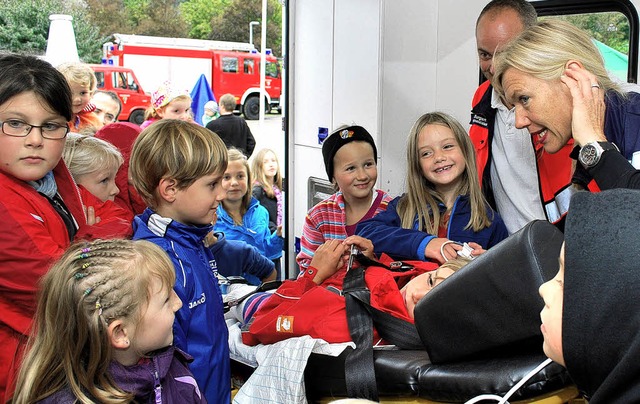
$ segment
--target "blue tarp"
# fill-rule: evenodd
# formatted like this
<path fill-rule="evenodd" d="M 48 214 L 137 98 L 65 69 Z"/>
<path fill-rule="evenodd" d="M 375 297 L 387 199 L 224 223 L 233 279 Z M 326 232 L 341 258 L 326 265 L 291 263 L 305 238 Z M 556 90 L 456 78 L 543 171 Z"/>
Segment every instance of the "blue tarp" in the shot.
<path fill-rule="evenodd" d="M 202 116 L 204 112 L 204 104 L 209 101 L 216 101 L 209 84 L 204 74 L 201 74 L 190 94 L 192 99 L 192 103 L 191 106 L 195 121 L 201 125 L 202 125 Z"/>

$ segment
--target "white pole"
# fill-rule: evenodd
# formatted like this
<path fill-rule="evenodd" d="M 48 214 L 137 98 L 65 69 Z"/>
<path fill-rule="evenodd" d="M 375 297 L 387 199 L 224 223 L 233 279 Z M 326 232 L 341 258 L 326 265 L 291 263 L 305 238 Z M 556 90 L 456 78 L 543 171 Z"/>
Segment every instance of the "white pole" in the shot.
<path fill-rule="evenodd" d="M 51 22 L 48 35 L 45 59 L 55 67 L 66 62 L 78 62 L 79 60 L 75 36 L 72 24 L 72 15 L 53 14 L 49 16 Z"/>
<path fill-rule="evenodd" d="M 265 117 L 265 96 L 264 98 L 265 90 L 265 81 L 266 59 L 266 44 L 267 22 L 267 0 L 262 0 L 262 13 L 261 36 L 261 58 L 260 81 L 260 104 L 259 125 L 261 133 L 263 132 L 264 121 Z"/>

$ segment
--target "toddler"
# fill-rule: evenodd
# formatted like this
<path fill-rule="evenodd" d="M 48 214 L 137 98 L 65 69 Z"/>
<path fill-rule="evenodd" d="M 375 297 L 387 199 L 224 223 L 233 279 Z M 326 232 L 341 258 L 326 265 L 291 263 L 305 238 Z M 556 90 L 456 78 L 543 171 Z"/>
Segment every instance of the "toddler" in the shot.
<path fill-rule="evenodd" d="M 210 122 L 215 119 L 219 116 L 219 112 L 218 105 L 215 101 L 209 101 L 204 104 L 204 112 L 201 118 L 202 124 L 204 127 Z"/>
<path fill-rule="evenodd" d="M 63 158 L 79 188 L 85 205 L 93 206 L 96 215 L 100 217 L 100 223 L 96 225 L 103 228 L 109 227 L 111 237 L 130 237 L 132 233 L 131 223 L 133 219 L 131 212 L 121 207 L 114 202 L 116 196 L 120 191 L 115 182 L 116 174 L 123 161 L 122 156 L 116 147 L 105 141 L 94 137 L 73 133 L 67 135 L 63 152 Z"/>
<path fill-rule="evenodd" d="M 103 126 L 98 117 L 94 112 L 96 108 L 90 101 L 92 96 L 96 89 L 97 81 L 93 70 L 87 65 L 83 63 L 74 62 L 60 65 L 56 68 L 65 76 L 72 93 L 72 107 L 73 115 L 69 125 L 74 132 L 78 132 L 92 134 L 96 132 L 99 128 Z"/>
<path fill-rule="evenodd" d="M 180 90 L 176 88 L 169 81 L 165 81 L 151 96 L 151 105 L 145 112 L 145 121 L 140 125 L 140 129 L 144 129 L 153 123 L 162 119 L 177 119 L 185 121 L 193 122 L 191 110 L 191 98 L 187 90 Z"/>

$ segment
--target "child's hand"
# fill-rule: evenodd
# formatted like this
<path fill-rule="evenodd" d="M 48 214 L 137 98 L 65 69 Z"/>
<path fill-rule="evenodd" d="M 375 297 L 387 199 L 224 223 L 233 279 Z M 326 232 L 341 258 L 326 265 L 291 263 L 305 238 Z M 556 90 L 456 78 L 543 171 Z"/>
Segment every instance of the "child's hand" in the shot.
<path fill-rule="evenodd" d="M 486 250 L 482 248 L 482 246 L 475 242 L 469 242 L 467 243 L 471 248 L 472 246 L 473 250 L 471 253 L 472 256 L 478 256 L 485 253 L 487 251 Z"/>
<path fill-rule="evenodd" d="M 88 206 L 88 207 L 83 205 L 83 210 L 85 215 L 86 223 L 90 226 L 98 223 L 102 220 L 101 219 L 95 215 L 95 210 L 93 206 Z"/>
<path fill-rule="evenodd" d="M 280 226 L 277 226 L 276 230 L 276 234 L 278 237 L 282 237 L 282 225 L 278 225 Z"/>
<path fill-rule="evenodd" d="M 425 249 L 425 257 L 432 260 L 436 261 L 442 264 L 448 260 L 455 259 L 457 256 L 457 251 L 462 249 L 462 246 L 451 242 L 445 238 L 433 238 L 427 245 Z"/>
<path fill-rule="evenodd" d="M 370 240 L 360 236 L 354 235 L 346 238 L 343 242 L 347 247 L 348 252 L 351 245 L 355 245 L 361 253 L 371 259 L 375 259 L 374 252 L 374 246 Z"/>
<path fill-rule="evenodd" d="M 313 280 L 313 282 L 319 285 L 345 265 L 345 252 L 348 258 L 348 247 L 344 244 L 343 240 L 332 239 L 325 242 L 317 248 L 311 261 L 310 266 L 315 268 L 317 272 Z"/>

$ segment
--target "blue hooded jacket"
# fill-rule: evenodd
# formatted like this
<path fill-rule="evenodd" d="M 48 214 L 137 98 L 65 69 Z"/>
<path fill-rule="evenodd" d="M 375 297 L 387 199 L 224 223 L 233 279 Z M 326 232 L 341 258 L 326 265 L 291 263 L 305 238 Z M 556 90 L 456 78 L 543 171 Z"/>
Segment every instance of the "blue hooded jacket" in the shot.
<path fill-rule="evenodd" d="M 228 331 L 224 318 L 222 296 L 218 285 L 216 261 L 210 249 L 205 247 L 203 241 L 208 233 L 212 231 L 212 226 L 193 226 L 180 223 L 169 218 L 164 218 L 148 208 L 134 219 L 134 239 L 142 239 L 155 243 L 167 252 L 173 263 L 176 271 L 176 282 L 174 289 L 184 305 L 176 314 L 174 325 L 174 345 L 193 356 L 194 360 L 190 365 L 190 369 L 209 403 L 230 403 L 230 357 L 228 345 Z"/>
<path fill-rule="evenodd" d="M 269 215 L 267 210 L 253 196 L 247 211 L 244 215 L 242 225 L 235 225 L 231 217 L 224 208 L 222 204 L 218 205 L 217 212 L 218 219 L 215 225 L 215 232 L 224 232 L 228 240 L 241 240 L 256 247 L 263 255 L 270 259 L 276 259 L 281 257 L 283 253 L 284 239 L 277 235 L 275 231 L 272 233 L 269 229 Z"/>

